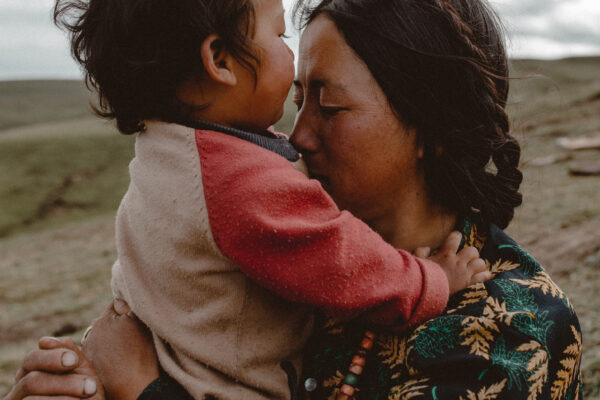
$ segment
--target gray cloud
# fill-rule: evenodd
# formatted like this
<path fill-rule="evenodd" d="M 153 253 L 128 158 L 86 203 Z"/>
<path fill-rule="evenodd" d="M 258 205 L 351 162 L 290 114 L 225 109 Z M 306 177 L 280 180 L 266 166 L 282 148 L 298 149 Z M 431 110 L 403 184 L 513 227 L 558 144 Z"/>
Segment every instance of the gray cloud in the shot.
<path fill-rule="evenodd" d="M 516 1 L 512 0 L 512 1 L 497 2 L 491 1 L 493 7 L 501 11 L 502 17 L 507 17 L 511 18 L 520 17 L 526 15 L 532 17 L 547 15 L 556 9 L 564 0 L 522 0 Z"/>
<path fill-rule="evenodd" d="M 508 29 L 509 36 L 516 45 L 511 54 L 518 56 L 553 57 L 588 54 L 600 54 L 600 1 L 594 0 L 492 0 L 492 4 L 498 12 Z"/>
<path fill-rule="evenodd" d="M 489 0 L 506 25 L 512 45 L 510 49 L 512 56 L 549 58 L 581 54 L 600 54 L 600 0 Z M 66 36 L 51 23 L 51 10 L 54 0 L 0 0 L 0 79 L 11 79 L 71 77 L 75 78 L 81 75 L 77 66 L 70 58 Z M 284 0 L 285 9 L 292 10 L 293 0 Z M 291 38 L 290 43 L 292 47 L 297 47 L 297 38 Z M 293 31 L 290 24 L 289 33 Z"/>
<path fill-rule="evenodd" d="M 585 44 L 593 46 L 600 46 L 600 30 L 595 32 L 591 31 L 585 27 L 570 24 L 558 21 L 553 27 L 553 29 L 545 29 L 528 26 L 522 27 L 514 32 L 520 36 L 544 38 L 563 44 Z"/>

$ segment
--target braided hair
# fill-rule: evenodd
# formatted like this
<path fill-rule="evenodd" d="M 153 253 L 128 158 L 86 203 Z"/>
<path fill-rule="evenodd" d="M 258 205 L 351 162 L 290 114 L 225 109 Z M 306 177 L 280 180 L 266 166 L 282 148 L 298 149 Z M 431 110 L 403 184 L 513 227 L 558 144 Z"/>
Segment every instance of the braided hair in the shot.
<path fill-rule="evenodd" d="M 513 218 L 515 208 L 521 204 L 522 198 L 519 188 L 523 175 L 518 169 L 521 149 L 517 141 L 510 133 L 510 123 L 505 109 L 508 93 L 508 63 L 500 24 L 495 14 L 484 0 L 323 0 L 316 3 L 301 0 L 296 4 L 294 13 L 302 28 L 323 12 L 328 15 L 343 35 L 349 45 L 366 64 L 400 120 L 415 128 L 424 152 L 422 164 L 429 193 L 433 200 L 451 212 L 462 215 L 477 211 L 484 221 L 505 228 Z"/>

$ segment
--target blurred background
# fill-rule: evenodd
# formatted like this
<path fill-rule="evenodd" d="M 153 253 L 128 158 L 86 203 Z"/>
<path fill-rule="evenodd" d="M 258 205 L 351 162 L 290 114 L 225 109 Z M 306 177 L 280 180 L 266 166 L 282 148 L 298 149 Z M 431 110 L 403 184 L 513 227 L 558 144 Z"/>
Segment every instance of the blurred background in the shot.
<path fill-rule="evenodd" d="M 70 57 L 66 36 L 51 24 L 52 0 L 0 0 L 0 398 L 7 392 L 21 360 L 43 335 L 71 335 L 77 339 L 110 299 L 109 281 L 110 267 L 116 256 L 114 245 L 114 213 L 128 183 L 127 166 L 133 154 L 133 138 L 119 135 L 111 123 L 98 120 L 89 110 L 90 95 L 81 82 L 81 73 Z M 511 93 L 508 107 L 514 133 L 523 146 L 524 203 L 507 232 L 545 265 L 555 281 L 568 293 L 579 315 L 584 335 L 583 365 L 586 399 L 600 399 L 600 269 L 600 0 L 496 0 L 491 2 L 506 26 L 511 64 Z M 277 129 L 290 133 L 296 108 L 288 101 L 286 112 Z M 288 23 L 289 45 L 296 50 L 299 35 Z M 293 0 L 284 0 L 287 11 L 292 9 Z"/>

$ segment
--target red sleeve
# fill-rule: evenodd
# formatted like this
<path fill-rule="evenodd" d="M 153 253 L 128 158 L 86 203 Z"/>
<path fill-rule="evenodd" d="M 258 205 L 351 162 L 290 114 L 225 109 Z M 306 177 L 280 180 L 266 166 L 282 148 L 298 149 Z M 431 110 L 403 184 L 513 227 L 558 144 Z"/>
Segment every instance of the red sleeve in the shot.
<path fill-rule="evenodd" d="M 214 240 L 224 254 L 237 264 L 244 273 L 261 285 L 289 300 L 313 305 L 340 319 L 350 319 L 360 316 L 370 322 L 398 327 L 413 325 L 442 313 L 449 296 L 449 288 L 445 274 L 437 264 L 414 257 L 408 252 L 396 250 L 365 224 L 346 211 L 340 211 L 318 182 L 308 178 L 294 169 L 290 163 L 281 156 L 245 141 L 224 134 L 206 131 L 196 131 L 196 140 L 200 156 L 205 199 Z"/>

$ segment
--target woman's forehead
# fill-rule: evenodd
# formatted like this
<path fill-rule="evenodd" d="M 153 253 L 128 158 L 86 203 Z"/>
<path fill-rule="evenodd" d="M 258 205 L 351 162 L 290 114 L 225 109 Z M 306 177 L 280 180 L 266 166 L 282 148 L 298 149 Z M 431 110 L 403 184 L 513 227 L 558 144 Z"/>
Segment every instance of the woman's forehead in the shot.
<path fill-rule="evenodd" d="M 346 87 L 351 78 L 359 74 L 370 73 L 364 63 L 346 42 L 344 37 L 330 18 L 322 14 L 309 23 L 302 35 L 300 43 L 297 80 L 306 84 L 310 81 L 322 86 L 333 87 Z"/>

